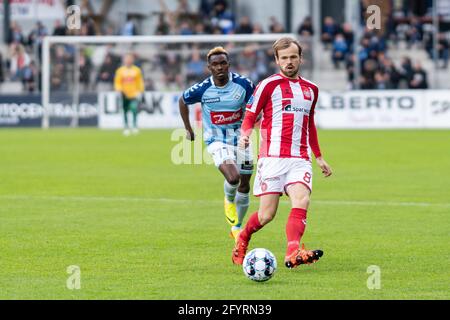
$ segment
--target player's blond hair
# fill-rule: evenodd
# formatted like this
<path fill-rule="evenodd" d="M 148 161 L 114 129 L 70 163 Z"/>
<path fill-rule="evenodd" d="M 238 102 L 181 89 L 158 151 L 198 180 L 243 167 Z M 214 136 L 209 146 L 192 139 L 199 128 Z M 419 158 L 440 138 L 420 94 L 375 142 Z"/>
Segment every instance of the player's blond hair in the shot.
<path fill-rule="evenodd" d="M 283 37 L 274 42 L 274 43 L 272 47 L 275 55 L 278 59 L 278 51 L 281 50 L 288 48 L 293 42 L 298 48 L 300 57 L 302 56 L 302 51 L 303 49 L 299 42 L 295 39 L 290 37 Z"/>
<path fill-rule="evenodd" d="M 207 61 L 209 62 L 210 57 L 213 55 L 223 54 L 227 56 L 228 59 L 228 52 L 221 46 L 217 46 L 210 50 L 207 55 Z"/>

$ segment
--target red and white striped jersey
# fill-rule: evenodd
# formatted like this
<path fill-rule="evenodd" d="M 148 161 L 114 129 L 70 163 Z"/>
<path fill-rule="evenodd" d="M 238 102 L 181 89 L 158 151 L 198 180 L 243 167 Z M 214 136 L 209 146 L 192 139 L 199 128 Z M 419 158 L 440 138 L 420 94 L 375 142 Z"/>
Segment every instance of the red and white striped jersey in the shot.
<path fill-rule="evenodd" d="M 301 77 L 295 80 L 290 79 L 280 74 L 276 74 L 261 81 L 256 88 L 246 107 L 246 114 L 240 131 L 247 135 L 254 126 L 257 116 L 263 111 L 260 130 L 260 148 L 259 157 L 301 158 L 311 161 L 311 149 L 316 158 L 321 156 L 314 119 L 314 111 L 318 96 L 318 87 L 313 83 Z"/>

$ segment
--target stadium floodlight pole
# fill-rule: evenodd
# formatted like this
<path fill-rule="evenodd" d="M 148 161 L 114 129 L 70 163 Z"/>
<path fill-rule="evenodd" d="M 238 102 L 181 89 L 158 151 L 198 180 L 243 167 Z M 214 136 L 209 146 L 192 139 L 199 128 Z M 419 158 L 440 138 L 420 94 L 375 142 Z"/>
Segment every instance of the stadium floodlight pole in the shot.
<path fill-rule="evenodd" d="M 433 59 L 435 72 L 433 72 L 434 88 L 437 89 L 438 87 L 438 62 L 439 64 L 438 55 L 438 47 L 439 27 L 439 23 L 438 14 L 437 10 L 438 0 L 433 0 L 432 5 L 432 12 L 433 30 L 433 51 L 432 49 L 433 55 Z"/>
<path fill-rule="evenodd" d="M 42 47 L 42 73 L 41 77 L 42 99 L 43 114 L 42 121 L 42 128 L 47 129 L 49 126 L 49 103 L 50 99 L 49 95 L 50 93 L 50 42 L 49 37 L 44 37 Z"/>
<path fill-rule="evenodd" d="M 71 127 L 77 127 L 79 122 L 78 115 L 79 106 L 80 84 L 80 65 L 79 67 L 80 59 L 80 48 L 79 44 L 75 45 L 74 68 L 74 86 L 73 90 L 72 99 L 73 112 L 74 112 L 71 123 Z"/>
<path fill-rule="evenodd" d="M 282 37 L 289 37 L 298 38 L 294 33 L 281 33 L 279 34 L 254 34 L 248 35 L 244 34 L 234 35 L 193 35 L 189 36 L 183 35 L 155 36 L 48 36 L 43 39 L 42 66 L 42 103 L 43 109 L 42 128 L 49 128 L 50 106 L 50 91 L 51 87 L 50 82 L 50 51 L 51 45 L 56 43 L 69 45 L 88 44 L 128 44 L 126 43 L 153 44 L 182 43 L 190 42 L 193 43 L 220 43 L 237 42 L 242 43 L 275 41 Z"/>
<path fill-rule="evenodd" d="M 312 17 L 313 29 L 313 43 L 312 48 L 314 52 L 319 48 L 321 39 L 322 29 L 320 14 L 321 0 L 310 0 L 309 6 Z M 316 70 L 315 66 L 317 66 L 320 64 L 315 61 L 321 61 L 315 56 L 320 54 L 319 53 L 313 54 L 312 55 L 312 70 L 313 78 L 315 81 L 315 76 L 314 71 Z"/>
<path fill-rule="evenodd" d="M 10 1 L 3 1 L 3 42 L 6 44 L 8 42 L 10 25 L 10 16 L 11 12 L 10 7 Z"/>
<path fill-rule="evenodd" d="M 353 1 L 353 21 L 354 36 L 353 49 L 355 56 L 353 73 L 354 77 L 354 89 L 359 90 L 360 88 L 360 84 L 359 80 L 361 72 L 361 65 L 359 57 L 360 45 L 362 30 L 361 31 L 360 17 L 361 9 L 360 5 L 360 1 Z"/>
<path fill-rule="evenodd" d="M 287 30 L 289 32 L 293 31 L 292 30 L 292 9 L 293 5 L 292 4 L 292 0 L 285 0 L 285 10 L 284 14 L 285 22 L 285 30 Z"/>

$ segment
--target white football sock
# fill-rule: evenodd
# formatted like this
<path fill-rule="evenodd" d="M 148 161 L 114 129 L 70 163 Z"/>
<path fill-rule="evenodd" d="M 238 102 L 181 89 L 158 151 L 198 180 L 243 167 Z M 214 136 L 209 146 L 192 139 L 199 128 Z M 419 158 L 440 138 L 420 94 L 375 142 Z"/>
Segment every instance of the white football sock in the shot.
<path fill-rule="evenodd" d="M 249 206 L 249 193 L 242 193 L 238 191 L 235 198 L 236 208 L 238 216 L 238 225 L 241 225 L 246 214 Z"/>
<path fill-rule="evenodd" d="M 234 202 L 234 201 L 236 194 L 237 189 L 239 184 L 233 185 L 229 184 L 226 179 L 224 182 L 224 192 L 226 197 L 229 202 Z"/>

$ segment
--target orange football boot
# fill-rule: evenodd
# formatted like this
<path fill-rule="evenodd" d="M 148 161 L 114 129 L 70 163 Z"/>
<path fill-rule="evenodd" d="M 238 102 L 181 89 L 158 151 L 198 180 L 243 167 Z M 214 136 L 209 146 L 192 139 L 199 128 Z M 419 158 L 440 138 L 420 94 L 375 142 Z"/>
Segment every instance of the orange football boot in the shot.
<path fill-rule="evenodd" d="M 232 252 L 232 260 L 234 264 L 241 265 L 243 264 L 243 261 L 247 251 L 248 243 L 248 242 L 243 241 L 240 237 L 240 233 L 239 233 L 236 238 L 236 242 Z"/>
<path fill-rule="evenodd" d="M 323 256 L 323 251 L 321 250 L 306 250 L 304 244 L 302 244 L 302 248 L 294 251 L 290 256 L 286 258 L 285 263 L 286 267 L 289 268 L 294 268 L 302 264 L 311 264 L 316 262 L 320 259 L 319 258 Z"/>

